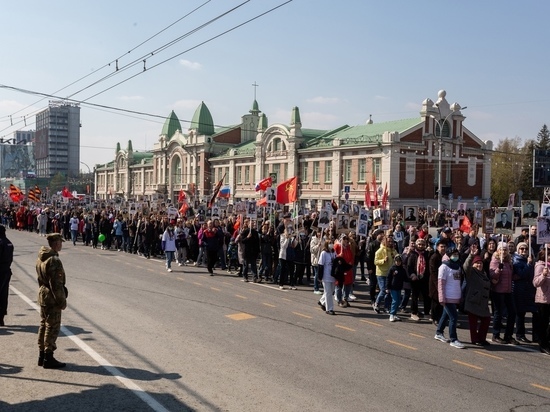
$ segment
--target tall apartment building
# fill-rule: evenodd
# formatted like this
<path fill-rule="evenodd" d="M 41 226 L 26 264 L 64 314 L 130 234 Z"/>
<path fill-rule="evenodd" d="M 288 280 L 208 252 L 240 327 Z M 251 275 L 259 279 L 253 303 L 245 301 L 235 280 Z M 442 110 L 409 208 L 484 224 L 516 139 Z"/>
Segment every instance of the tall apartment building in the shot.
<path fill-rule="evenodd" d="M 79 175 L 80 135 L 80 105 L 61 101 L 50 101 L 47 109 L 36 115 L 35 148 L 34 154 L 37 177 L 51 177 L 59 173 L 69 176 L 75 176 Z"/>

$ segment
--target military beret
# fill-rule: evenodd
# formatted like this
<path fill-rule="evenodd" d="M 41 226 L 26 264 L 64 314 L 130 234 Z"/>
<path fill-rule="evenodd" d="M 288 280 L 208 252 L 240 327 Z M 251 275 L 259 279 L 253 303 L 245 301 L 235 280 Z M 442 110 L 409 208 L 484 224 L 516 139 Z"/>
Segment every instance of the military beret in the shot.
<path fill-rule="evenodd" d="M 57 233 L 50 233 L 52 234 L 48 234 L 46 237 L 48 241 L 49 242 L 58 241 L 58 240 L 63 242 L 65 241 L 62 236 L 61 234 Z"/>

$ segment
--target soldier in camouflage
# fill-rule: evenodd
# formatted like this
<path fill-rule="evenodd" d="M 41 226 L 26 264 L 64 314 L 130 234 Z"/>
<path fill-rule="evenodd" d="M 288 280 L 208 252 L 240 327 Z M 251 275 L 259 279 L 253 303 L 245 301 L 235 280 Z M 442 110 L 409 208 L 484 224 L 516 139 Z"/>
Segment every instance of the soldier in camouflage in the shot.
<path fill-rule="evenodd" d="M 60 330 L 61 322 L 61 313 L 66 307 L 67 290 L 65 286 L 65 274 L 63 266 L 58 254 L 62 247 L 63 237 L 58 233 L 54 233 L 47 236 L 49 247 L 42 246 L 39 252 L 36 267 L 39 287 L 38 300 L 40 307 L 40 312 L 41 320 L 38 335 L 39 356 L 38 365 L 42 366 L 46 369 L 51 369 L 64 368 L 66 364 L 58 361 L 52 356 L 56 348 L 56 341 Z"/>
<path fill-rule="evenodd" d="M 14 246 L 10 240 L 6 236 L 6 227 L 0 224 L 0 326 L 5 326 L 4 321 L 4 316 L 7 315 L 8 300 L 9 294 L 9 285 L 12 274 L 11 267 L 13 259 Z"/>

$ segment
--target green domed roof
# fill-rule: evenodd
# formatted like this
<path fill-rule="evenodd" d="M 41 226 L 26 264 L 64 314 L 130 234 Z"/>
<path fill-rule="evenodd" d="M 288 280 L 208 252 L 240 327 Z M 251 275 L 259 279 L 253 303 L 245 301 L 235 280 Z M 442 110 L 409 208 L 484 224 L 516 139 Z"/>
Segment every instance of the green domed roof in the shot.
<path fill-rule="evenodd" d="M 210 112 L 206 105 L 202 101 L 201 103 L 194 113 L 191 123 L 190 128 L 196 130 L 198 135 L 205 135 L 210 136 L 214 134 L 214 125 L 212 117 Z"/>
<path fill-rule="evenodd" d="M 263 130 L 267 129 L 268 125 L 268 121 L 267 116 L 263 113 L 260 118 L 258 130 Z"/>
<path fill-rule="evenodd" d="M 173 110 L 169 116 L 166 120 L 162 129 L 161 135 L 167 136 L 166 137 L 169 141 L 178 129 L 179 130 L 182 131 L 180 122 L 177 116 Z"/>
<path fill-rule="evenodd" d="M 258 114 L 259 112 L 259 106 L 257 101 L 255 99 L 252 106 L 250 113 L 254 114 Z"/>

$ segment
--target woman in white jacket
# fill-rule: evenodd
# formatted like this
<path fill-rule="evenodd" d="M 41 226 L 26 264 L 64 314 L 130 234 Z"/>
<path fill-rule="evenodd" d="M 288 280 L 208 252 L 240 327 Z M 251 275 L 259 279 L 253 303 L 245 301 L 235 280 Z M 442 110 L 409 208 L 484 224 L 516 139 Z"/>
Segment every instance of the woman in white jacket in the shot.
<path fill-rule="evenodd" d="M 450 346 L 461 349 L 465 346 L 457 339 L 457 319 L 458 317 L 457 306 L 460 302 L 462 293 L 461 288 L 461 280 L 462 272 L 461 265 L 459 261 L 459 252 L 457 248 L 450 248 L 447 252 L 438 271 L 438 291 L 439 301 L 444 310 L 439 322 L 436 333 L 434 338 L 443 342 L 449 342 L 444 335 L 445 324 L 449 318 L 449 326 Z"/>
<path fill-rule="evenodd" d="M 321 298 L 318 302 L 319 305 L 327 314 L 334 315 L 334 301 L 333 296 L 335 288 L 335 283 L 336 279 L 331 275 L 332 271 L 332 263 L 336 256 L 334 249 L 334 244 L 324 241 L 322 250 L 318 262 L 318 276 L 322 276 L 322 282 L 324 290 L 323 296 Z"/>
<path fill-rule="evenodd" d="M 319 284 L 321 283 L 318 279 L 318 263 L 322 247 L 321 229 L 318 229 L 312 233 L 310 240 L 311 265 L 313 269 L 314 279 L 314 293 L 317 294 L 323 294 L 319 289 Z"/>

